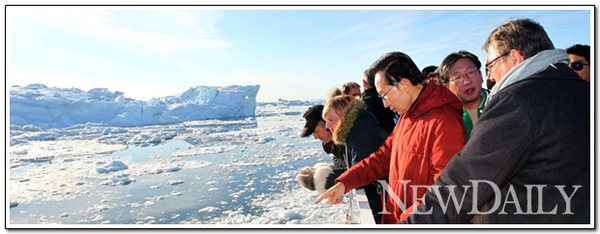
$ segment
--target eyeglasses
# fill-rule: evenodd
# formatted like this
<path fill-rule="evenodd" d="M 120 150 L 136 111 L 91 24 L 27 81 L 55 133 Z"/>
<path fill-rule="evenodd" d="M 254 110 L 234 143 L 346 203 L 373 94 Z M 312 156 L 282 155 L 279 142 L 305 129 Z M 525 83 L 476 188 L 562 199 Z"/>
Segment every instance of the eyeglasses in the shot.
<path fill-rule="evenodd" d="M 384 94 L 379 96 L 382 100 L 386 100 L 386 95 L 390 92 L 392 88 L 394 88 L 396 84 L 395 84 L 391 86 Z"/>
<path fill-rule="evenodd" d="M 590 64 L 585 64 L 579 61 L 575 61 L 577 62 L 571 62 L 570 65 L 571 68 L 576 71 L 581 71 L 584 67 L 586 65 L 590 66 L 588 65 Z"/>
<path fill-rule="evenodd" d="M 489 62 L 485 64 L 486 70 L 486 75 L 488 78 L 491 74 L 491 70 L 493 67 L 494 62 L 500 58 L 506 56 L 511 52 L 509 51 L 507 52 L 506 52 L 493 59 Z"/>
<path fill-rule="evenodd" d="M 454 83 L 461 84 L 463 83 L 465 79 L 464 77 L 466 77 L 470 80 L 471 80 L 477 76 L 478 72 L 479 71 L 474 69 L 467 72 L 468 73 L 460 74 L 458 73 L 452 76 L 449 80 L 449 81 Z"/>

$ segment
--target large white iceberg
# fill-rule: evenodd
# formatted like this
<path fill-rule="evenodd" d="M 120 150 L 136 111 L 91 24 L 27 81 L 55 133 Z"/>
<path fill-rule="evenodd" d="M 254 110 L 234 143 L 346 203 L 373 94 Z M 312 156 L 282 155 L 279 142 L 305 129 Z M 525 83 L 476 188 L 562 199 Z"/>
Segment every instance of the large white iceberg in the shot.
<path fill-rule="evenodd" d="M 48 87 L 42 84 L 33 84 L 24 87 L 12 86 L 10 92 L 10 123 L 18 126 L 33 125 L 43 128 L 61 128 L 78 124 L 95 123 L 104 124 L 112 126 L 134 126 L 172 123 L 195 120 L 236 118 L 254 116 L 256 105 L 256 96 L 260 85 L 216 87 L 212 86 L 197 86 L 175 96 L 170 96 L 143 101 L 125 98 L 122 92 L 112 92 L 104 88 L 98 88 L 92 89 L 87 92 L 74 88 L 65 89 Z"/>

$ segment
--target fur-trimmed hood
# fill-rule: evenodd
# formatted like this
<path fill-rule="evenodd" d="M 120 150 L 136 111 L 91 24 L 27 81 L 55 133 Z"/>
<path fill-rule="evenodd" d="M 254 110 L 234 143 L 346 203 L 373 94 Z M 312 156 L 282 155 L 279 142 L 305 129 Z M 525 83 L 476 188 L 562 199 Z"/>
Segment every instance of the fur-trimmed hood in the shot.
<path fill-rule="evenodd" d="M 335 129 L 333 133 L 333 140 L 335 144 L 340 145 L 347 145 L 347 140 L 354 126 L 357 121 L 364 113 L 367 109 L 366 105 L 362 100 L 358 100 L 353 102 L 345 116 L 341 116 Z"/>

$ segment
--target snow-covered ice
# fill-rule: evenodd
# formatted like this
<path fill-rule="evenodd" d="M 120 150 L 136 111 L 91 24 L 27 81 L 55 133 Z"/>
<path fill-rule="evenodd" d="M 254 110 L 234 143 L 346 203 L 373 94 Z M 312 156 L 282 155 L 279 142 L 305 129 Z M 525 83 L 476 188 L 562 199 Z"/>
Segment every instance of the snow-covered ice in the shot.
<path fill-rule="evenodd" d="M 148 101 L 142 101 L 126 98 L 123 92 L 112 92 L 105 88 L 98 88 L 92 89 L 87 92 L 74 88 L 60 88 L 48 87 L 42 84 L 33 84 L 24 87 L 14 86 L 10 88 L 10 121 L 11 125 L 23 126 L 21 130 L 26 131 L 40 131 L 39 127 L 44 128 L 56 128 L 67 127 L 79 124 L 94 123 L 106 124 L 112 126 L 133 126 L 172 123 L 195 120 L 231 118 L 254 116 L 256 105 L 256 95 L 259 89 L 259 85 L 218 87 L 200 86 L 194 87 L 177 95 L 158 98 L 154 98 Z M 45 136 L 48 141 L 53 136 Z"/>
<path fill-rule="evenodd" d="M 313 204 L 318 195 L 301 187 L 294 179 L 299 168 L 319 162 L 331 162 L 331 157 L 323 152 L 319 142 L 311 137 L 301 138 L 297 136 L 304 124 L 301 114 L 313 103 L 281 101 L 256 105 L 256 117 L 198 120 L 156 125 L 114 126 L 103 123 L 83 123 L 66 127 L 50 128 L 33 124 L 12 124 L 10 130 L 8 196 L 10 203 L 10 224 L 267 224 L 338 224 L 346 218 L 347 205 Z M 113 98 L 112 102 L 126 103 L 131 102 L 120 94 L 98 89 L 88 92 L 87 101 L 99 103 Z M 22 89 L 20 94 L 28 98 L 47 96 L 63 99 L 81 94 L 79 90 L 42 94 Z M 203 91 L 194 89 L 179 98 L 163 99 L 164 104 L 174 105 L 210 93 L 208 89 Z M 101 95 L 104 99 L 96 98 L 92 95 Z M 109 107 L 117 104 L 104 104 Z"/>
<path fill-rule="evenodd" d="M 123 162 L 116 160 L 118 161 L 111 161 L 111 162 L 100 167 L 97 167 L 96 170 L 99 173 L 106 173 L 118 171 L 128 169 L 127 164 L 126 166 Z"/>

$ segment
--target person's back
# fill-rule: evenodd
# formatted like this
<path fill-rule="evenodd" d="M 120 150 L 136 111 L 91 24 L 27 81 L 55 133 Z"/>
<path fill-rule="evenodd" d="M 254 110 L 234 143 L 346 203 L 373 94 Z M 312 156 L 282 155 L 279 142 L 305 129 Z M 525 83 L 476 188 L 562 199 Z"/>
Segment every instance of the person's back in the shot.
<path fill-rule="evenodd" d="M 508 181 L 507 185 L 501 188 L 503 198 L 507 198 L 511 184 L 516 189 L 534 185 L 545 185 L 543 195 L 537 196 L 537 189 L 533 189 L 535 194 L 527 201 L 527 191 L 516 191 L 522 213 L 527 212 L 527 202 L 533 204 L 532 212 L 544 211 L 549 213 L 555 209 L 555 214 L 537 215 L 501 215 L 502 211 L 511 214 L 518 213 L 516 206 L 509 204 L 503 209 L 498 208 L 492 214 L 479 216 L 476 222 L 489 223 L 589 223 L 589 196 L 590 182 L 589 171 L 590 139 L 589 84 L 570 71 L 566 64 L 557 64 L 555 69 L 551 67 L 536 75 L 507 87 L 496 94 L 490 101 L 490 106 L 495 109 L 493 113 L 506 113 L 507 118 L 483 115 L 478 124 L 480 128 L 504 128 L 508 126 L 520 126 L 511 130 L 513 135 L 517 134 L 523 136 L 518 139 L 507 139 L 499 135 L 495 138 L 474 143 L 489 149 L 505 150 L 505 154 L 514 155 L 513 160 L 517 160 L 521 166 L 506 170 L 512 170 L 514 174 Z M 573 193 L 573 186 L 581 186 L 570 200 L 570 209 L 579 211 L 573 214 L 563 214 L 567 211 L 565 200 L 557 187 L 564 185 L 567 197 Z M 497 141 L 508 141 L 514 143 L 517 151 L 527 149 L 527 154 L 520 157 L 521 153 L 499 148 L 503 146 L 493 143 Z M 461 154 L 478 155 L 478 147 L 465 148 Z M 474 129 L 472 139 L 478 139 L 483 137 Z M 482 210 L 490 210 L 494 205 L 489 201 Z M 520 110 L 527 115 L 510 116 Z M 507 164 L 497 164 L 489 166 L 497 167 Z M 537 207 L 538 202 L 543 204 L 542 208 Z M 543 90 L 543 92 L 535 92 L 531 90 Z M 522 123 L 511 123 L 516 120 Z"/>

